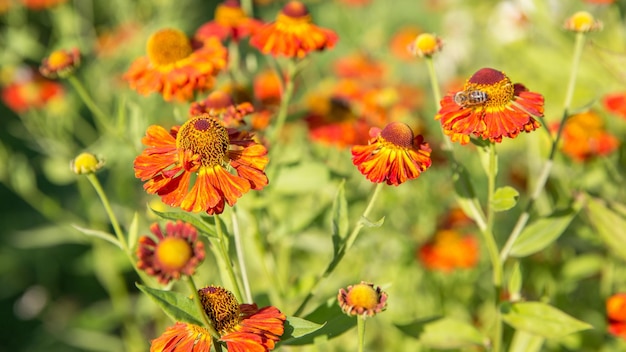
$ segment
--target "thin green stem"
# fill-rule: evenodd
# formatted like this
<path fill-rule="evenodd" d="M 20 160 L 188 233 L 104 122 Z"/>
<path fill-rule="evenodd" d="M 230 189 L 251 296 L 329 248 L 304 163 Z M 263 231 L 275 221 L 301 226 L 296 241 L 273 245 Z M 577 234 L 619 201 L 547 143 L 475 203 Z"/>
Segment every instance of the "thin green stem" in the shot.
<path fill-rule="evenodd" d="M 530 213 L 533 208 L 535 203 L 545 186 L 551 171 L 562 133 L 563 128 L 569 115 L 570 110 L 576 83 L 577 74 L 584 46 L 585 38 L 585 33 L 579 32 L 576 37 L 575 45 L 571 69 L 568 84 L 564 101 L 563 113 L 556 136 L 553 141 L 548 159 L 544 165 L 530 198 L 524 210 L 520 215 L 513 229 L 500 253 L 500 259 L 503 263 L 507 259 L 513 245 L 526 225 L 530 217 Z"/>
<path fill-rule="evenodd" d="M 211 336 L 215 339 L 219 339 L 219 333 L 215 329 L 212 323 L 209 319 L 204 309 L 199 293 L 192 276 L 185 276 L 185 281 L 187 282 L 189 289 L 192 293 L 194 302 L 199 312 L 206 329 L 210 332 Z"/>
<path fill-rule="evenodd" d="M 368 218 L 384 185 L 383 183 L 378 183 L 375 188 L 371 197 L 361 217 L 355 225 L 352 231 L 348 236 L 343 244 L 339 249 L 323 273 L 315 281 L 309 292 L 294 314 L 296 316 L 301 314 L 310 300 L 314 297 L 321 282 L 331 274 L 347 252 L 355 242 L 361 229 L 363 228 L 365 224 L 363 220 Z"/>
<path fill-rule="evenodd" d="M 111 132 L 115 132 L 112 128 L 108 117 L 98 106 L 91 97 L 86 90 L 81 82 L 73 74 L 67 78 L 68 80 L 87 107 L 93 114 L 96 120 L 101 127 Z"/>
<path fill-rule="evenodd" d="M 364 351 L 364 347 L 365 331 L 366 318 L 360 315 L 357 318 L 358 343 L 358 352 L 362 352 Z"/>
<path fill-rule="evenodd" d="M 216 232 L 218 236 L 218 242 L 219 252 L 230 280 L 233 286 L 233 293 L 238 301 L 238 302 L 242 302 L 242 296 L 240 286 L 239 288 L 239 283 L 235 274 L 233 266 L 229 255 L 227 245 L 226 247 L 227 240 L 224 233 L 221 228 L 220 221 L 218 215 L 214 215 L 215 221 Z"/>
<path fill-rule="evenodd" d="M 240 269 L 241 275 L 241 279 L 243 284 L 246 302 L 251 303 L 253 302 L 252 297 L 249 281 L 247 273 L 247 268 L 245 262 L 245 256 L 243 252 L 243 248 L 242 244 L 241 237 L 238 220 L 236 214 L 236 208 L 233 207 L 233 211 L 231 213 L 231 219 L 233 226 L 233 235 L 238 263 Z"/>
<path fill-rule="evenodd" d="M 495 182 L 497 174 L 497 156 L 495 147 L 495 143 L 490 143 L 489 154 L 488 187 L 487 210 L 486 229 L 482 232 L 490 258 L 493 269 L 493 282 L 497 289 L 499 290 L 502 284 L 502 267 L 500 259 L 498 255 L 498 248 L 493 234 L 494 218 L 495 213 L 493 207 L 495 188 Z"/>
<path fill-rule="evenodd" d="M 270 136 L 270 141 L 275 141 L 280 135 L 280 133 L 286 121 L 288 113 L 288 109 L 294 90 L 294 81 L 296 74 L 296 62 L 292 60 L 288 60 L 287 74 L 284 92 L 282 96 L 276 121 Z M 281 77 L 283 76 L 282 72 L 278 71 L 277 74 Z"/>
<path fill-rule="evenodd" d="M 441 93 L 437 75 L 432 57 L 427 57 L 426 60 L 429 76 L 431 82 L 431 86 L 436 110 L 439 105 L 441 100 Z M 448 155 L 449 160 L 454 160 L 453 151 L 453 146 L 450 140 L 443 131 L 443 127 L 440 125 L 444 142 L 444 149 Z"/>
<path fill-rule="evenodd" d="M 99 197 L 113 227 L 115 235 L 116 235 L 120 244 L 125 252 L 130 255 L 128 244 L 125 235 L 120 226 L 116 216 L 111 207 L 108 198 L 95 174 L 91 173 L 86 175 L 89 181 L 95 190 Z"/>

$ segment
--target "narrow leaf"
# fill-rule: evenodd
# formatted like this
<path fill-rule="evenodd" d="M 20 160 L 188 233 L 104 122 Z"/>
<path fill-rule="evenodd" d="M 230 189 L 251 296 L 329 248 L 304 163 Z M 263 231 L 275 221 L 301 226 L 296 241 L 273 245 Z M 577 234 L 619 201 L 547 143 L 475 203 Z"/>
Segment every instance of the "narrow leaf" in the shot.
<path fill-rule="evenodd" d="M 198 309 L 191 298 L 180 293 L 169 291 L 165 291 L 152 288 L 136 283 L 136 285 L 139 289 L 150 297 L 172 320 L 177 321 L 191 323 L 197 325 L 202 325 L 202 318 Z"/>
<path fill-rule="evenodd" d="M 508 352 L 539 352 L 545 340 L 543 337 L 526 332 L 521 330 L 517 330 L 514 335 Z"/>
<path fill-rule="evenodd" d="M 493 200 L 492 205 L 494 211 L 499 212 L 508 210 L 514 207 L 517 203 L 519 196 L 519 192 L 512 187 L 506 186 L 496 189 Z"/>
<path fill-rule="evenodd" d="M 479 330 L 469 323 L 452 318 L 445 317 L 441 318 L 436 317 L 421 320 L 405 325 L 395 325 L 402 331 L 408 335 L 419 339 L 424 346 L 437 349 L 455 349 L 483 345 L 485 344 L 486 339 Z"/>
<path fill-rule="evenodd" d="M 119 248 L 122 249 L 122 247 L 117 238 L 112 234 L 103 231 L 91 229 L 84 228 L 80 226 L 73 224 L 71 226 L 84 234 L 88 236 L 100 238 L 113 244 Z"/>
<path fill-rule="evenodd" d="M 346 237 L 349 229 L 347 205 L 344 186 L 346 181 L 344 179 L 340 184 L 335 198 L 332 205 L 332 237 L 334 252 L 336 256 L 341 244 Z"/>
<path fill-rule="evenodd" d="M 151 209 L 155 214 L 165 219 L 174 220 L 180 220 L 184 222 L 188 223 L 195 227 L 200 233 L 208 237 L 217 237 L 217 235 L 214 228 L 208 226 L 206 222 L 191 214 L 186 212 L 161 212 Z"/>
<path fill-rule="evenodd" d="M 285 322 L 285 329 L 281 339 L 283 341 L 304 336 L 318 330 L 325 325 L 316 323 L 298 317 L 288 316 Z"/>
<path fill-rule="evenodd" d="M 382 226 L 384 222 L 385 218 L 384 216 L 380 219 L 376 221 L 372 221 L 363 216 L 360 218 L 360 222 L 366 227 L 368 227 L 372 228 L 372 227 L 376 228 Z"/>
<path fill-rule="evenodd" d="M 510 277 L 508 281 L 508 291 L 511 296 L 511 300 L 518 300 L 521 296 L 522 279 L 522 275 L 519 261 L 516 261 L 512 270 Z"/>
<path fill-rule="evenodd" d="M 513 328 L 541 336 L 545 338 L 559 338 L 583 330 L 592 329 L 591 325 L 576 319 L 570 316 L 558 309 L 547 304 L 539 302 L 518 302 L 520 303 L 506 304 L 501 307 L 503 320 Z"/>
<path fill-rule="evenodd" d="M 597 232 L 599 236 L 607 245 L 613 253 L 626 260 L 626 230 L 626 219 L 615 212 L 604 203 L 594 198 L 590 198 L 587 204 L 587 215 L 590 222 Z"/>
<path fill-rule="evenodd" d="M 135 212 L 132 220 L 129 226 L 128 231 L 128 237 L 127 239 L 128 243 L 128 247 L 133 251 L 137 243 L 138 233 L 138 223 L 139 219 L 138 212 Z"/>
<path fill-rule="evenodd" d="M 325 336 L 329 339 L 339 336 L 356 325 L 356 318 L 344 314 L 338 304 L 335 297 L 322 304 L 304 318 L 305 320 L 322 325 L 322 327 L 300 337 L 288 339 L 280 342 L 280 344 L 291 345 L 305 345 L 312 344 L 319 336 Z"/>
<path fill-rule="evenodd" d="M 514 257 L 524 257 L 538 252 L 542 250 L 558 239 L 570 224 L 572 220 L 578 212 L 578 209 L 568 209 L 566 210 L 557 212 L 545 218 L 538 219 L 526 227 L 515 242 L 511 249 L 510 255 Z"/>

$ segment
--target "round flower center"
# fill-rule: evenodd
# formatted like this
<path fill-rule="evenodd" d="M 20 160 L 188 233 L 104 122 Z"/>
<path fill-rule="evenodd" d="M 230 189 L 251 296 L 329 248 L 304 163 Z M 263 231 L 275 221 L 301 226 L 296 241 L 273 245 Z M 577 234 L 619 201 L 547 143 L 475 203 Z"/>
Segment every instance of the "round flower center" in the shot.
<path fill-rule="evenodd" d="M 215 17 L 215 21 L 220 24 L 226 26 L 237 26 L 240 22 L 246 18 L 246 14 L 240 6 L 239 2 L 236 0 L 228 0 L 216 7 Z"/>
<path fill-rule="evenodd" d="M 187 57 L 193 52 L 191 44 L 187 36 L 182 31 L 175 29 L 163 29 L 153 34 L 149 39 L 147 45 L 147 53 L 151 63 L 158 66 L 162 66 L 174 63 Z"/>
<path fill-rule="evenodd" d="M 440 44 L 436 36 L 429 33 L 423 33 L 416 38 L 414 42 L 414 50 L 418 53 L 422 53 L 422 55 L 431 55 L 436 52 L 439 48 Z"/>
<path fill-rule="evenodd" d="M 501 108 L 514 99 L 514 86 L 509 79 L 503 72 L 489 68 L 483 68 L 475 73 L 466 83 L 464 87 L 465 92 L 471 92 L 478 91 L 486 93 L 487 98 L 485 104 L 486 107 L 492 107 Z"/>
<path fill-rule="evenodd" d="M 192 256 L 192 249 L 189 243 L 184 239 L 177 237 L 168 237 L 160 241 L 155 251 L 155 256 L 163 267 L 170 270 L 179 270 L 184 267 Z"/>
<path fill-rule="evenodd" d="M 410 127 L 406 124 L 401 122 L 392 122 L 385 127 L 381 132 L 381 137 L 387 141 L 392 143 L 397 146 L 404 148 L 411 148 L 413 144 L 414 137 L 413 132 Z"/>
<path fill-rule="evenodd" d="M 74 173 L 79 174 L 92 173 L 96 171 L 103 165 L 102 161 L 98 160 L 96 156 L 90 153 L 85 152 L 78 155 L 71 163 L 71 168 Z"/>
<path fill-rule="evenodd" d="M 366 309 L 374 309 L 378 304 L 378 295 L 376 291 L 372 286 L 365 284 L 359 284 L 353 286 L 347 294 L 347 300 L 349 304 L 354 307 L 360 307 Z"/>
<path fill-rule="evenodd" d="M 57 50 L 50 54 L 48 58 L 48 65 L 52 68 L 59 67 L 64 65 L 71 61 L 71 57 L 70 56 L 66 51 L 62 50 Z"/>
<path fill-rule="evenodd" d="M 198 291 L 203 307 L 205 312 L 217 331 L 222 334 L 234 328 L 240 322 L 240 312 L 239 305 L 234 295 L 229 291 L 223 288 L 215 286 L 209 286 Z"/>
<path fill-rule="evenodd" d="M 302 2 L 298 1 L 290 1 L 290 2 L 286 4 L 283 8 L 281 12 L 286 15 L 290 17 L 295 18 L 304 17 L 309 15 L 309 13 L 308 9 Z"/>
<path fill-rule="evenodd" d="M 200 155 L 199 162 L 204 166 L 209 166 L 222 165 L 229 148 L 229 139 L 227 130 L 217 119 L 206 114 L 194 117 L 190 119 L 182 125 L 177 136 L 176 143 L 178 150 L 191 151 L 193 155 Z"/>
<path fill-rule="evenodd" d="M 571 26 L 573 30 L 580 31 L 586 31 L 590 29 L 594 26 L 594 19 L 592 15 L 588 12 L 584 11 L 580 11 L 572 15 L 570 19 Z"/>

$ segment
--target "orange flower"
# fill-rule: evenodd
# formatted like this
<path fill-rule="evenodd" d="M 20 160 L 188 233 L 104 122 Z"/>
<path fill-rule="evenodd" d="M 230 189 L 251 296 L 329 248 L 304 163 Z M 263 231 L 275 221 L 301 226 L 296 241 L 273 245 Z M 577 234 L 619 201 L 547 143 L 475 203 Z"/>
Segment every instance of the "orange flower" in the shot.
<path fill-rule="evenodd" d="M 205 256 L 204 246 L 202 242 L 197 240 L 197 230 L 192 226 L 179 220 L 176 223 L 168 222 L 165 227 L 165 234 L 161 229 L 157 223 L 151 225 L 150 229 L 156 239 L 145 235 L 140 237 L 136 253 L 138 258 L 137 267 L 152 276 L 156 276 L 161 284 L 168 284 L 172 279 L 180 279 L 181 275 L 193 275 L 196 267 L 204 260 Z"/>
<path fill-rule="evenodd" d="M 520 132 L 529 132 L 541 127 L 533 116 L 539 117 L 543 116 L 543 96 L 537 93 L 528 91 L 521 83 L 512 84 L 509 78 L 502 72 L 489 68 L 483 68 L 475 73 L 471 78 L 467 80 L 462 91 L 446 95 L 441 102 L 441 108 L 435 118 L 441 122 L 445 134 L 451 137 L 451 141 L 458 141 L 462 144 L 467 144 L 471 135 L 495 142 L 501 142 L 503 137 L 515 138 Z"/>
<path fill-rule="evenodd" d="M 385 74 L 385 67 L 382 63 L 375 60 L 370 56 L 362 52 L 357 53 L 337 59 L 334 64 L 334 71 L 337 76 L 343 78 L 356 79 L 369 82 L 380 82 Z"/>
<path fill-rule="evenodd" d="M 44 107 L 50 102 L 56 99 L 61 99 L 64 95 L 63 87 L 58 83 L 48 80 L 29 69 L 16 69 L 14 81 L 2 88 L 1 95 L 2 101 L 12 110 L 17 113 L 23 113 L 32 108 L 36 109 L 40 109 Z"/>
<path fill-rule="evenodd" d="M 316 26 L 312 23 L 312 19 L 306 6 L 299 1 L 291 1 L 286 4 L 278 15 L 276 21 L 268 24 L 258 30 L 256 34 L 250 39 L 250 44 L 258 49 L 265 54 L 270 54 L 274 56 L 284 56 L 290 58 L 303 58 L 313 51 L 321 51 L 334 46 L 338 38 L 335 32 Z"/>
<path fill-rule="evenodd" d="M 407 49 L 412 55 L 422 57 L 429 57 L 440 51 L 443 47 L 443 43 L 440 38 L 433 34 L 427 33 L 423 33 L 418 35 L 412 43 L 408 45 Z"/>
<path fill-rule="evenodd" d="M 375 287 L 372 283 L 363 281 L 359 284 L 347 286 L 347 289 L 340 289 L 337 298 L 343 312 L 348 315 L 370 317 L 375 315 L 385 310 L 386 308 L 388 295 L 378 286 Z"/>
<path fill-rule="evenodd" d="M 223 41 L 229 38 L 236 42 L 252 34 L 262 26 L 262 22 L 246 16 L 245 11 L 241 8 L 239 0 L 226 0 L 221 4 L 217 5 L 214 16 L 214 20 L 204 24 L 196 31 L 195 38 L 200 41 L 203 42 L 212 37 L 216 37 Z"/>
<path fill-rule="evenodd" d="M 124 53 L 127 48 L 136 40 L 138 39 L 138 34 L 140 33 L 141 27 L 139 23 L 132 22 L 128 22 L 111 29 L 105 30 L 100 34 L 98 36 L 96 44 L 94 49 L 97 56 L 102 57 L 110 57 L 119 55 Z"/>
<path fill-rule="evenodd" d="M 275 106 L 274 105 L 278 106 L 281 100 L 283 85 L 280 77 L 274 70 L 265 70 L 255 76 L 253 82 L 253 90 L 254 98 L 263 105 Z"/>
<path fill-rule="evenodd" d="M 211 337 L 210 332 L 206 329 L 197 325 L 184 323 L 180 322 L 176 322 L 174 326 L 168 327 L 163 334 L 151 342 L 150 352 L 210 352 L 211 348 Z"/>
<path fill-rule="evenodd" d="M 161 195 L 163 203 L 173 207 L 179 207 L 186 211 L 196 212 L 205 211 L 210 214 L 223 213 L 225 202 L 233 206 L 240 197 L 251 189 L 260 190 L 268 184 L 268 179 L 263 171 L 268 161 L 266 148 L 253 140 L 250 134 L 226 127 L 215 117 L 205 114 L 191 118 L 181 126 L 176 126 L 169 132 L 162 127 L 154 125 L 149 127 L 142 141 L 148 147 L 134 161 L 135 176 L 146 182 L 143 187 L 148 193 Z M 237 174 L 228 172 L 228 164 Z"/>
<path fill-rule="evenodd" d="M 407 49 L 415 40 L 418 35 L 422 32 L 421 29 L 415 26 L 406 26 L 399 29 L 393 36 L 390 41 L 390 50 L 393 55 L 398 58 L 406 61 L 410 61 L 414 59 L 414 57 L 411 52 Z"/>
<path fill-rule="evenodd" d="M 64 78 L 72 74 L 75 69 L 80 65 L 80 54 L 77 48 L 74 48 L 70 50 L 57 50 L 53 52 L 47 57 L 43 59 L 39 71 L 44 77 L 53 79 L 56 78 Z"/>
<path fill-rule="evenodd" d="M 469 235 L 462 236 L 455 230 L 449 229 L 438 231 L 432 240 L 424 245 L 418 250 L 417 254 L 420 260 L 426 268 L 433 270 L 450 271 L 456 268 L 470 268 L 476 265 L 479 255 L 478 242 L 474 237 Z"/>
<path fill-rule="evenodd" d="M 606 302 L 606 309 L 609 325 L 608 329 L 610 333 L 621 338 L 626 339 L 626 293 L 617 293 L 608 298 Z"/>
<path fill-rule="evenodd" d="M 617 92 L 615 93 L 607 94 L 603 99 L 603 104 L 606 110 L 612 113 L 620 116 L 626 120 L 626 92 Z"/>
<path fill-rule="evenodd" d="M 194 92 L 211 89 L 214 85 L 215 77 L 227 64 L 227 51 L 217 38 L 207 39 L 201 47 L 191 42 L 184 33 L 175 29 L 163 29 L 153 34 L 147 42 L 147 56 L 136 59 L 123 77 L 129 82 L 131 88 L 137 90 L 140 94 L 147 95 L 154 92 L 160 93 L 167 102 L 176 99 L 180 101 L 185 101 L 193 98 Z"/>
<path fill-rule="evenodd" d="M 248 102 L 240 104 L 235 104 L 231 96 L 224 92 L 220 91 L 214 91 L 204 100 L 200 102 L 195 102 L 191 104 L 189 115 L 191 116 L 195 116 L 207 113 L 211 115 L 219 115 L 222 121 L 226 127 L 238 127 L 245 124 L 243 118 L 254 111 L 253 106 Z"/>
<path fill-rule="evenodd" d="M 357 145 L 352 147 L 353 164 L 357 166 L 358 170 L 370 180 L 375 183 L 385 183 L 396 186 L 410 179 L 414 179 L 431 166 L 430 154 L 431 150 L 428 144 L 423 141 L 423 137 L 419 135 L 414 137 L 413 132 L 409 126 L 400 122 L 392 122 L 383 129 L 373 128 L 369 131 L 371 138 L 367 146 Z"/>
<path fill-rule="evenodd" d="M 42 10 L 53 7 L 60 4 L 67 2 L 67 0 L 21 0 L 21 3 L 26 7 L 32 10 Z"/>
<path fill-rule="evenodd" d="M 581 162 L 588 160 L 595 156 L 602 156 L 607 155 L 616 150 L 619 145 L 618 139 L 606 131 L 601 117 L 593 111 L 589 111 L 571 116 L 567 119 L 562 132 L 562 140 L 561 151 L 575 160 Z M 558 124 L 553 127 L 558 129 Z"/>

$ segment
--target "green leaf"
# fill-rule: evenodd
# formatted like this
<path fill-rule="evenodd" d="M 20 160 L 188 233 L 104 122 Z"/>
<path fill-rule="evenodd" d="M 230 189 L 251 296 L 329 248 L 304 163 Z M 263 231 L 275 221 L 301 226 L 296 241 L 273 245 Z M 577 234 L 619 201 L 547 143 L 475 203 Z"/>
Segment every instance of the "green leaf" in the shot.
<path fill-rule="evenodd" d="M 208 237 L 212 237 L 217 238 L 217 234 L 214 228 L 207 225 L 207 222 L 189 213 L 185 212 L 161 212 L 151 209 L 152 212 L 161 217 L 165 219 L 174 220 L 180 220 L 184 222 L 188 223 L 195 227 L 200 233 Z"/>
<path fill-rule="evenodd" d="M 521 297 L 522 277 L 519 261 L 516 261 L 512 270 L 510 277 L 508 281 L 508 291 L 511 296 L 512 300 L 517 300 Z"/>
<path fill-rule="evenodd" d="M 558 239 L 570 224 L 572 220 L 578 212 L 577 206 L 576 209 L 569 209 L 557 212 L 545 218 L 541 218 L 527 226 L 524 229 L 513 245 L 510 252 L 510 256 L 517 257 L 524 257 L 539 252 Z"/>
<path fill-rule="evenodd" d="M 496 189 L 493 199 L 492 204 L 493 209 L 495 212 L 499 212 L 508 210 L 514 207 L 517 203 L 519 196 L 519 192 L 512 187 L 507 186 Z"/>
<path fill-rule="evenodd" d="M 402 331 L 408 335 L 419 339 L 422 344 L 428 347 L 438 349 L 456 349 L 479 345 L 484 346 L 487 339 L 481 332 L 469 323 L 452 318 L 444 317 L 434 317 L 423 319 L 404 325 L 395 325 Z"/>
<path fill-rule="evenodd" d="M 72 223 L 72 227 L 79 231 L 88 236 L 99 238 L 104 240 L 113 244 L 119 248 L 122 249 L 122 247 L 117 238 L 112 234 L 103 231 L 91 229 L 84 228 L 80 226 L 73 224 Z"/>
<path fill-rule="evenodd" d="M 490 171 L 490 157 L 491 157 L 490 153 L 491 143 L 487 140 L 483 140 L 484 144 L 481 146 L 476 143 L 477 147 L 476 149 L 478 153 L 479 159 L 482 167 L 485 173 L 485 175 L 489 175 Z M 498 171 L 497 155 L 496 154 L 494 169 L 495 174 L 497 175 Z"/>
<path fill-rule="evenodd" d="M 280 342 L 280 344 L 291 345 L 304 345 L 313 344 L 315 339 L 321 336 L 326 336 L 330 339 L 338 336 L 352 328 L 356 325 L 356 317 L 346 315 L 339 306 L 335 298 L 332 298 L 323 303 L 312 312 L 303 318 L 306 320 L 324 326 L 300 337 L 285 340 Z"/>
<path fill-rule="evenodd" d="M 502 316 L 503 320 L 515 329 L 524 331 L 541 336 L 545 338 L 559 338 L 583 330 L 592 329 L 591 325 L 576 319 L 570 316 L 558 309 L 547 304 L 539 302 L 518 302 L 520 303 L 507 304 L 501 305 Z"/>
<path fill-rule="evenodd" d="M 508 352 L 539 352 L 545 340 L 543 337 L 526 332 L 521 330 L 517 330 L 514 335 Z"/>
<path fill-rule="evenodd" d="M 376 228 L 382 226 L 384 222 L 385 218 L 384 216 L 380 219 L 376 221 L 372 221 L 363 216 L 360 218 L 360 222 L 366 227 L 372 228 Z"/>
<path fill-rule="evenodd" d="M 345 196 L 345 189 L 344 191 L 345 179 L 340 184 L 335 198 L 332 205 L 332 237 L 334 253 L 336 255 L 343 241 L 347 236 L 349 228 L 348 217 L 347 202 Z"/>
<path fill-rule="evenodd" d="M 298 338 L 309 334 L 322 328 L 325 324 L 320 324 L 309 321 L 301 318 L 291 316 L 286 318 L 285 325 L 285 329 L 283 334 L 281 337 L 281 341 L 286 341 L 290 339 Z"/>
<path fill-rule="evenodd" d="M 197 307 L 191 298 L 180 293 L 169 291 L 165 291 L 152 288 L 136 283 L 136 285 L 139 289 L 150 297 L 172 320 L 176 321 L 185 322 L 201 326 L 203 320 Z"/>
<path fill-rule="evenodd" d="M 626 260 L 626 230 L 626 219 L 615 212 L 603 202 L 593 198 L 589 198 L 586 209 L 587 216 L 591 224 L 595 229 L 599 236 L 607 245 L 613 253 L 625 260 Z"/>
<path fill-rule="evenodd" d="M 480 213 L 480 205 L 476 197 L 474 189 L 470 180 L 469 174 L 464 166 L 458 163 L 454 162 L 452 168 L 452 177 L 457 198 L 457 202 L 466 215 L 472 219 L 478 224 L 485 224 L 484 214 Z"/>
<path fill-rule="evenodd" d="M 128 247 L 132 250 L 136 247 L 138 236 L 138 220 L 139 222 L 138 212 L 135 212 L 132 220 L 129 226 L 128 231 L 128 237 L 127 239 L 128 243 Z"/>

